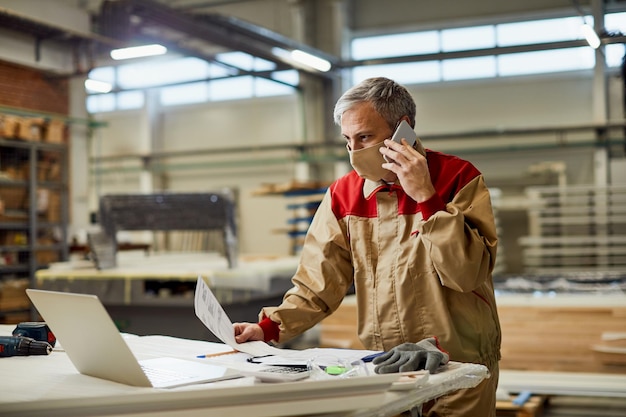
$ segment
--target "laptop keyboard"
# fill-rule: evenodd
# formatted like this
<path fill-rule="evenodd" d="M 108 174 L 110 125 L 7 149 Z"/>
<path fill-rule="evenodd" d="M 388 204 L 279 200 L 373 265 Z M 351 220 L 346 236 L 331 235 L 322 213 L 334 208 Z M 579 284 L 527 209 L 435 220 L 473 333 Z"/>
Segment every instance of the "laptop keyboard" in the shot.
<path fill-rule="evenodd" d="M 165 383 L 170 383 L 178 381 L 186 380 L 192 377 L 175 371 L 162 369 L 141 365 L 141 367 L 147 377 L 153 385 L 159 385 Z"/>

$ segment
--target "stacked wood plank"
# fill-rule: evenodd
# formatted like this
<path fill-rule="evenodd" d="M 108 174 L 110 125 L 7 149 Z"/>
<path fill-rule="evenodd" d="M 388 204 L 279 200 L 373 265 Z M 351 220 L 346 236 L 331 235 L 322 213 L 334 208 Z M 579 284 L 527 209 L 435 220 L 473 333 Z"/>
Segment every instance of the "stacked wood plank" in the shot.
<path fill-rule="evenodd" d="M 593 347 L 607 344 L 603 339 L 603 332 L 626 332 L 626 306 L 526 306 L 514 306 L 500 305 L 498 309 L 502 328 L 502 360 L 500 365 L 502 369 L 583 372 L 616 373 L 626 373 L 626 364 L 615 363 Z"/>

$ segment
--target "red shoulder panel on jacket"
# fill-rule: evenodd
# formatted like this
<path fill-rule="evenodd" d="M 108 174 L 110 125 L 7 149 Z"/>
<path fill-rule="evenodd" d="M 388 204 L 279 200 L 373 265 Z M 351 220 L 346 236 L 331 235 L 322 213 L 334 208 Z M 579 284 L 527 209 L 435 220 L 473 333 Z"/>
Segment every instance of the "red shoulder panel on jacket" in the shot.
<path fill-rule="evenodd" d="M 471 163 L 455 156 L 433 151 L 427 150 L 428 161 L 430 176 L 436 191 L 445 203 L 450 202 L 459 191 L 472 180 L 482 174 Z M 363 195 L 363 185 L 364 181 L 355 171 L 351 172 L 335 181 L 330 187 L 330 192 L 332 199 L 331 203 L 333 212 L 338 219 L 350 215 L 373 218 L 377 216 L 376 198 L 366 200 Z M 387 190 L 382 190 L 378 192 L 398 192 L 399 215 L 408 215 L 417 213 L 419 208 L 416 202 L 405 194 L 401 187 L 392 186 Z"/>

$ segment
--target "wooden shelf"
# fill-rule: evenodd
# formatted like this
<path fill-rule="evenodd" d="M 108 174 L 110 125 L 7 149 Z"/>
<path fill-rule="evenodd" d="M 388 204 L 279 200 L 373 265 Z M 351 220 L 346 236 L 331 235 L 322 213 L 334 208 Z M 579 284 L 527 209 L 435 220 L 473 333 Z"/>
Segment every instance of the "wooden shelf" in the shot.
<path fill-rule="evenodd" d="M 66 144 L 47 142 L 52 135 L 30 140 L 0 137 L 0 192 L 0 249 L 6 265 L 0 265 L 0 310 L 4 311 L 0 321 L 5 323 L 28 320 L 31 315 L 30 303 L 24 291 L 22 283 L 26 282 L 29 286 L 33 286 L 36 271 L 47 267 L 49 263 L 67 260 L 68 255 L 67 242 L 68 205 L 67 148 Z M 18 283 L 22 286 L 15 290 Z"/>

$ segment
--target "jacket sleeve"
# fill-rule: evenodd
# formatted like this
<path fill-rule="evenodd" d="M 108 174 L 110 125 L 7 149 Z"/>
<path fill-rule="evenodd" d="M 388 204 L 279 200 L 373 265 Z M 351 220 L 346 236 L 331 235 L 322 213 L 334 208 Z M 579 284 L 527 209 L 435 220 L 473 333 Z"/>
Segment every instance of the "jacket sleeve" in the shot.
<path fill-rule="evenodd" d="M 263 308 L 260 314 L 261 319 L 267 317 L 279 325 L 280 332 L 278 342 L 284 342 L 306 331 L 338 308 L 352 283 L 353 275 L 349 246 L 344 228 L 336 218 L 332 210 L 330 193 L 327 192 L 318 208 L 305 239 L 298 268 L 292 279 L 293 287 L 286 293 L 280 306 Z"/>
<path fill-rule="evenodd" d="M 418 230 L 425 245 L 443 286 L 462 292 L 468 292 L 476 289 L 489 279 L 495 263 L 497 248 L 497 237 L 494 217 L 489 193 L 481 174 L 466 184 L 453 198 L 451 202 L 447 203 L 444 210 L 440 210 L 418 225 Z"/>

